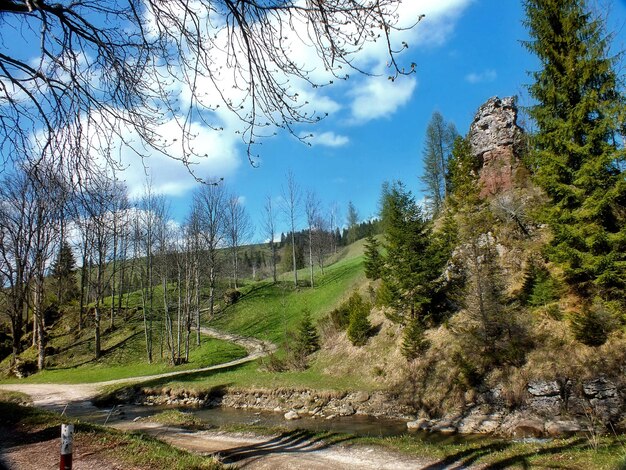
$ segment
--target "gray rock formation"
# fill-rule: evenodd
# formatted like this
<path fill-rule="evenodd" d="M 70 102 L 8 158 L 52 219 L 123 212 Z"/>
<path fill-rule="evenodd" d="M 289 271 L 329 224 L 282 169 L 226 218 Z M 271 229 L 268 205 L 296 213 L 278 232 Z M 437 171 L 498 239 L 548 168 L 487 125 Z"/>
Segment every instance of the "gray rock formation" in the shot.
<path fill-rule="evenodd" d="M 519 157 L 522 139 L 523 131 L 517 124 L 517 117 L 518 111 L 513 97 L 502 98 L 493 97 L 480 107 L 470 127 L 469 138 L 472 153 L 481 163 L 480 175 L 481 191 L 481 196 L 485 197 L 496 194 L 514 187 L 518 170 L 521 168 Z"/>

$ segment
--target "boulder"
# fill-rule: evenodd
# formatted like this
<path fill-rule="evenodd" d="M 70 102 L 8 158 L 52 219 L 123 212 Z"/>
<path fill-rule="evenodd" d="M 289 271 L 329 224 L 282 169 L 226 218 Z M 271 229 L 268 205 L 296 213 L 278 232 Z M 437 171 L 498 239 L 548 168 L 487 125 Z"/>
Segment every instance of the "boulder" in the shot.
<path fill-rule="evenodd" d="M 543 416 L 549 416 L 551 417 L 560 413 L 561 413 L 564 407 L 564 404 L 560 396 L 535 396 L 528 401 L 528 405 L 532 411 Z"/>
<path fill-rule="evenodd" d="M 512 425 L 510 433 L 513 437 L 519 438 L 534 437 L 541 437 L 544 433 L 544 424 L 542 421 L 535 419 L 521 419 Z"/>
<path fill-rule="evenodd" d="M 607 399 L 617 397 L 618 393 L 616 385 L 612 382 L 604 378 L 599 378 L 594 380 L 583 383 L 583 391 L 586 397 L 591 398 L 603 399 Z"/>
<path fill-rule="evenodd" d="M 495 432 L 501 426 L 501 417 L 499 417 L 488 415 L 468 415 L 457 425 L 457 433 L 464 434 L 487 433 L 487 434 Z"/>
<path fill-rule="evenodd" d="M 529 393 L 534 396 L 555 396 L 560 395 L 560 388 L 559 384 L 555 381 L 536 381 L 528 383 L 527 389 Z"/>
<path fill-rule="evenodd" d="M 447 420 L 443 420 L 436 423 L 430 427 L 430 431 L 441 434 L 448 435 L 457 433 L 457 429 L 456 425 L 452 422 Z"/>
<path fill-rule="evenodd" d="M 566 436 L 578 433 L 582 431 L 580 424 L 574 421 L 566 420 L 558 420 L 556 421 L 552 421 L 546 422 L 545 427 L 545 432 L 550 436 L 555 437 Z"/>
<path fill-rule="evenodd" d="M 356 403 L 362 403 L 367 402 L 370 398 L 370 397 L 369 393 L 363 391 L 359 391 L 354 395 L 353 400 Z"/>
<path fill-rule="evenodd" d="M 341 416 L 348 416 L 352 415 L 356 413 L 355 409 L 350 405 L 346 404 L 341 406 L 338 410 L 338 414 Z"/>
<path fill-rule="evenodd" d="M 429 420 L 425 418 L 421 418 L 414 421 L 411 421 L 407 422 L 407 429 L 410 431 L 426 430 L 430 429 L 430 424 L 431 426 L 430 420 Z"/>
<path fill-rule="evenodd" d="M 299 414 L 296 412 L 292 410 L 284 414 L 284 418 L 287 420 L 297 420 L 301 418 Z"/>

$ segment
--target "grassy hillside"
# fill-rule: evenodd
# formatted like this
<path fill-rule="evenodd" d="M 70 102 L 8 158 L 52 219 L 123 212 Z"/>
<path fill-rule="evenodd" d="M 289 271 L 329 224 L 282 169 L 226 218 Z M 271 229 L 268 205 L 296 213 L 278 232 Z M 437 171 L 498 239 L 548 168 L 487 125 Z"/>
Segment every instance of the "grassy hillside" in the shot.
<path fill-rule="evenodd" d="M 310 309 L 313 319 L 319 319 L 331 310 L 353 290 L 360 287 L 365 281 L 363 266 L 363 242 L 359 241 L 341 252 L 338 256 L 339 260 L 325 269 L 323 274 L 317 268 L 314 275 L 314 288 L 308 287 L 310 277 L 308 270 L 299 270 L 299 288 L 294 288 L 292 273 L 283 275 L 277 284 L 266 281 L 249 284 L 241 289 L 244 295 L 237 303 L 224 309 L 210 321 L 210 326 L 229 332 L 266 339 L 279 343 L 285 339 L 285 333 L 296 326 L 301 317 L 303 309 Z"/>
<path fill-rule="evenodd" d="M 247 351 L 237 345 L 203 336 L 199 348 L 192 339 L 189 362 L 175 367 L 169 365 L 166 358 L 161 355 L 161 326 L 159 322 L 153 323 L 154 337 L 153 363 L 149 364 L 146 359 L 144 332 L 141 313 L 136 312 L 125 318 L 117 318 L 115 329 L 104 331 L 102 338 L 102 356 L 97 362 L 94 358 L 93 330 L 89 325 L 80 332 L 75 329 L 76 319 L 69 313 L 61 318 L 50 331 L 49 354 L 47 358 L 47 370 L 31 376 L 21 381 L 43 383 L 47 382 L 70 383 L 96 382 L 135 376 L 149 375 L 172 371 L 211 366 L 245 356 Z M 35 360 L 37 355 L 33 347 L 22 353 L 22 360 Z M 7 373 L 10 358 L 6 358 L 0 365 L 0 369 Z"/>
<path fill-rule="evenodd" d="M 48 369 L 22 380 L 41 383 L 49 382 L 72 383 L 103 381 L 119 378 L 150 375 L 175 370 L 186 370 L 222 363 L 245 355 L 243 348 L 227 342 L 204 338 L 200 347 L 191 346 L 190 363 L 174 367 L 168 365 L 165 351 L 161 354 L 161 322 L 154 322 L 154 363 L 148 364 L 146 358 L 142 313 L 134 308 L 141 305 L 140 293 L 130 293 L 123 303 L 131 308 L 115 319 L 115 328 L 104 330 L 102 337 L 102 359 L 94 361 L 93 327 L 88 325 L 80 332 L 76 331 L 76 316 L 70 309 L 57 321 L 50 332 L 47 362 Z M 247 283 L 241 290 L 243 295 L 237 303 L 221 309 L 207 324 L 219 330 L 270 340 L 282 347 L 289 331 L 295 329 L 301 318 L 304 309 L 309 309 L 314 319 L 319 320 L 349 296 L 352 290 L 363 287 L 365 280 L 362 264 L 363 256 L 363 241 L 359 241 L 335 254 L 322 274 L 319 268 L 315 269 L 314 288 L 309 287 L 309 270 L 299 270 L 299 286 L 294 288 L 292 273 L 285 273 L 276 284 L 266 280 Z M 228 371 L 187 376 L 177 379 L 181 387 L 205 388 L 227 384 L 264 387 L 293 387 L 350 388 L 360 385 L 364 388 L 372 387 L 349 373 L 342 377 L 324 373 L 328 360 L 318 360 L 318 354 L 312 359 L 312 367 L 305 371 L 279 373 L 260 372 L 258 363 L 241 366 Z M 23 353 L 22 360 L 36 360 L 36 351 L 32 348 Z M 0 366 L 5 374 L 4 381 L 17 381 L 6 377 L 9 363 L 8 358 Z M 104 312 L 103 329 L 109 323 Z M 111 299 L 104 299 L 105 308 Z M 154 292 L 158 299 L 160 287 Z"/>

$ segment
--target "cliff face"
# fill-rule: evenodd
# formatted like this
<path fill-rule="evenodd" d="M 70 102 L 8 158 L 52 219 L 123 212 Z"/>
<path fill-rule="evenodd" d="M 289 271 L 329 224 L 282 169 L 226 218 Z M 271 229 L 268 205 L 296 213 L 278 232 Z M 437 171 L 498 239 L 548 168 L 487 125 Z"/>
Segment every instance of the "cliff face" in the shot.
<path fill-rule="evenodd" d="M 470 127 L 469 137 L 472 154 L 481 161 L 480 179 L 482 197 L 492 196 L 511 189 L 515 186 L 521 169 L 520 156 L 523 137 L 523 131 L 517 124 L 518 111 L 513 97 L 501 98 L 493 97 L 480 107 Z"/>

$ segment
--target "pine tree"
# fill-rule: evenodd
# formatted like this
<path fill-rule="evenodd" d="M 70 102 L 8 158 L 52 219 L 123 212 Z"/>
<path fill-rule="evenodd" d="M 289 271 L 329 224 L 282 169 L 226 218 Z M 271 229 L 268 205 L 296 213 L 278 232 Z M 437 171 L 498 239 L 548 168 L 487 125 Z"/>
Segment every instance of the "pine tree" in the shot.
<path fill-rule="evenodd" d="M 382 206 L 382 224 L 385 240 L 384 247 L 386 252 L 382 274 L 383 283 L 381 301 L 397 310 L 391 318 L 397 320 L 405 316 L 412 318 L 418 315 L 425 316 L 432 301 L 433 282 L 440 274 L 447 257 L 441 256 L 433 251 L 431 225 L 421 208 L 417 204 L 411 192 L 407 190 L 401 182 L 397 182 L 383 187 Z"/>
<path fill-rule="evenodd" d="M 626 283 L 626 214 L 623 209 L 626 205 L 625 159 L 623 150 L 617 140 L 623 132 L 624 100 L 619 88 L 614 59 L 608 56 L 609 42 L 602 20 L 590 12 L 584 0 L 525 0 L 527 23 L 532 40 L 525 45 L 540 59 L 542 68 L 533 74 L 535 81 L 528 89 L 537 103 L 529 111 L 537 126 L 534 142 L 533 167 L 537 180 L 553 201 L 544 214 L 554 234 L 549 253 L 551 260 L 562 266 L 566 280 L 584 298 L 590 299 L 599 294 L 604 300 L 615 299 L 623 300 Z"/>
<path fill-rule="evenodd" d="M 354 292 L 348 300 L 349 320 L 349 324 L 347 330 L 347 336 L 353 345 L 358 346 L 362 346 L 366 343 L 371 331 L 371 324 L 368 319 L 370 309 L 370 305 L 364 301 L 360 294 L 358 292 Z"/>
<path fill-rule="evenodd" d="M 298 327 L 296 338 L 296 350 L 306 356 L 318 350 L 320 346 L 319 339 L 319 335 L 312 321 L 310 310 L 305 309 L 300 323 Z"/>
<path fill-rule="evenodd" d="M 383 261 L 379 248 L 379 244 L 375 237 L 370 234 L 366 239 L 364 250 L 364 263 L 365 273 L 367 278 L 373 280 L 379 279 L 381 277 Z"/>
<path fill-rule="evenodd" d="M 402 346 L 402 353 L 408 361 L 416 358 L 428 348 L 428 342 L 424 337 L 424 327 L 420 318 L 414 318 L 409 320 L 404 330 Z"/>
<path fill-rule="evenodd" d="M 62 240 L 57 257 L 52 266 L 52 277 L 56 285 L 56 293 L 59 304 L 63 304 L 78 297 L 78 289 L 76 277 L 76 261 L 70 245 L 66 240 Z"/>
<path fill-rule="evenodd" d="M 426 132 L 426 139 L 423 154 L 423 174 L 420 179 L 426 186 L 426 190 L 433 215 L 439 213 L 448 194 L 449 184 L 448 164 L 452 151 L 454 142 L 458 134 L 453 124 L 447 123 L 439 112 L 434 112 L 428 125 Z"/>

